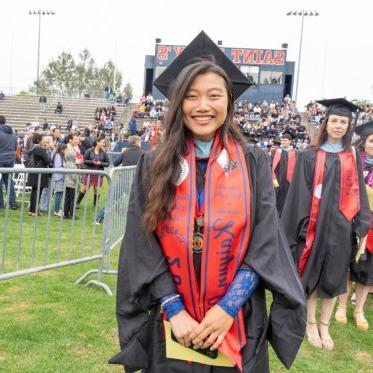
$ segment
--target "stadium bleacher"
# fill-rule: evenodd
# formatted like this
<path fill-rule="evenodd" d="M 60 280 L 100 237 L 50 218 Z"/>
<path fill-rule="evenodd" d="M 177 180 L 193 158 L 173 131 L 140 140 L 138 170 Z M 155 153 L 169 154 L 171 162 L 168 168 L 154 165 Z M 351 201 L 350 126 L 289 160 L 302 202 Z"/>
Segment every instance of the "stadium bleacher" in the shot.
<path fill-rule="evenodd" d="M 49 124 L 60 125 L 64 129 L 69 118 L 73 117 L 78 123 L 80 128 L 84 128 L 94 122 L 94 114 L 96 107 L 105 107 L 112 103 L 104 98 L 82 98 L 58 97 L 47 97 L 47 104 L 44 112 L 41 111 L 39 103 L 39 96 L 7 96 L 2 100 L 0 100 L 0 113 L 7 118 L 7 122 L 15 129 L 21 131 L 25 129 L 27 123 L 38 122 L 42 125 L 45 117 Z M 128 108 L 124 106 L 118 106 L 116 103 L 117 113 L 117 121 L 126 123 Z M 63 114 L 55 114 L 55 107 L 59 101 L 63 106 Z"/>

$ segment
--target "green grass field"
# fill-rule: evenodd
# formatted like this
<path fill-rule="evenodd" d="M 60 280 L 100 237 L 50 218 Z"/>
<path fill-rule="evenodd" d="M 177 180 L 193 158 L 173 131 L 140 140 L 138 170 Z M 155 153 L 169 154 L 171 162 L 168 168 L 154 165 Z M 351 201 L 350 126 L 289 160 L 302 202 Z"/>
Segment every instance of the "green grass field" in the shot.
<path fill-rule="evenodd" d="M 122 368 L 110 366 L 106 363 L 108 359 L 119 351 L 115 315 L 115 297 L 109 297 L 103 290 L 94 287 L 86 288 L 81 285 L 74 285 L 74 281 L 87 270 L 98 268 L 96 261 L 8 280 L 0 281 L 0 372 L 50 373 L 61 372 L 122 372 Z M 335 340 L 336 349 L 331 352 L 313 349 L 305 340 L 290 372 L 340 372 L 373 373 L 373 300 L 371 296 L 366 307 L 366 315 L 371 326 L 371 330 L 365 333 L 356 331 L 352 323 L 352 307 L 349 308 L 349 325 L 341 326 L 332 321 L 331 333 Z M 18 211 L 9 211 L 11 228 L 7 242 L 8 264 L 14 263 L 18 245 L 17 233 Z M 63 239 L 61 246 L 61 253 L 70 254 L 70 221 L 62 221 Z M 39 259 L 43 262 L 42 248 L 45 247 L 45 225 L 47 217 L 40 217 L 40 222 L 37 251 Z M 56 226 L 49 236 L 50 260 L 56 253 L 56 244 L 59 219 L 54 217 Z M 89 245 L 80 242 L 81 232 L 77 224 L 74 239 L 76 243 L 72 252 L 78 254 L 80 249 L 90 251 Z M 33 220 L 27 216 L 29 226 L 23 230 L 23 244 L 31 242 L 33 231 L 32 226 Z M 271 351 L 271 372 L 285 372 L 286 370 Z M 94 232 L 95 252 L 99 249 L 102 227 L 98 226 Z M 115 291 L 116 280 L 115 276 L 106 275 L 103 280 Z M 4 210 L 0 214 L 0 226 L 4 225 Z M 112 258 L 114 269 L 118 254 L 117 249 Z M 93 213 L 91 206 L 92 197 L 88 196 L 89 206 L 89 214 Z M 86 234 L 90 238 L 82 241 L 90 242 L 92 232 Z M 0 243 L 3 238 L 0 232 Z M 29 255 L 29 251 L 24 252 Z"/>

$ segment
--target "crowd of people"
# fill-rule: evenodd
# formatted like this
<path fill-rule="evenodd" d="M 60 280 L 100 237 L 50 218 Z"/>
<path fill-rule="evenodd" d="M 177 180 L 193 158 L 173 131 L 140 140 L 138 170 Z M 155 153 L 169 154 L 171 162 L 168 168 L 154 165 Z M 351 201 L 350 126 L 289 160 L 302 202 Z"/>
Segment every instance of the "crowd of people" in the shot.
<path fill-rule="evenodd" d="M 95 111 L 94 118 L 96 125 L 97 130 L 102 132 L 103 133 L 107 133 L 111 134 L 113 130 L 117 114 L 115 105 L 110 105 L 106 107 L 97 107 Z"/>
<path fill-rule="evenodd" d="M 325 116 L 326 108 L 315 100 L 309 102 L 306 106 L 306 113 L 308 121 L 314 125 L 319 126 Z M 362 124 L 371 120 L 373 120 L 373 106 L 368 104 L 359 105 L 359 111 L 355 115 L 357 115 L 356 121 L 358 125 Z M 354 120 L 356 119 L 354 115 Z"/>
<path fill-rule="evenodd" d="M 112 150 L 119 141 L 119 135 L 113 131 L 116 117 L 116 109 L 114 105 L 110 105 L 95 109 L 92 124 L 86 128 L 80 129 L 77 123 L 70 118 L 64 131 L 61 127 L 49 124 L 47 118 L 44 118 L 42 126 L 38 123 L 29 124 L 27 131 L 19 133 L 6 124 L 5 116 L 0 116 L 0 154 L 1 158 L 0 167 L 13 167 L 17 162 L 29 168 L 75 169 L 102 170 L 110 165 L 109 158 L 107 152 Z M 39 179 L 38 174 L 28 174 L 27 185 L 31 189 L 29 215 L 33 216 L 48 213 L 51 205 L 51 198 L 54 197 L 53 209 L 52 213 L 56 216 L 66 219 L 78 219 L 73 206 L 78 209 L 88 189 L 92 188 L 94 192 L 93 207 L 99 199 L 99 190 L 102 186 L 103 177 L 95 175 L 84 175 L 81 179 L 77 175 L 57 173 L 43 174 Z M 137 149 L 141 150 L 139 146 L 139 137 L 123 134 L 121 146 L 118 152 L 126 150 L 131 153 L 131 157 L 119 155 L 115 161 L 115 165 L 135 165 L 139 156 Z M 18 210 L 13 181 L 9 182 L 9 204 L 11 209 Z M 8 174 L 4 174 L 1 181 L 0 196 L 0 208 L 4 208 L 3 189 L 3 183 L 8 189 Z M 99 214 L 98 222 L 102 222 L 103 214 Z M 64 206 L 62 204 L 62 195 L 65 190 Z"/>
<path fill-rule="evenodd" d="M 105 138 L 95 138 L 86 131 L 87 136 L 82 136 L 78 133 L 68 133 L 63 136 L 58 128 L 49 129 L 43 132 L 40 127 L 35 127 L 32 134 L 24 138 L 22 150 L 25 166 L 29 168 L 77 169 L 81 168 L 101 171 L 110 164 L 105 149 L 106 142 Z M 80 185 L 78 175 L 66 175 L 58 173 L 43 174 L 39 181 L 38 174 L 29 174 L 27 181 L 27 186 L 31 187 L 29 215 L 34 216 L 38 214 L 49 213 L 50 199 L 53 195 L 51 188 L 53 189 L 55 198 L 53 214 L 64 219 L 78 219 L 73 210 L 74 203 L 78 207 L 88 187 L 92 187 L 95 191 L 102 186 L 102 178 L 96 175 L 84 176 L 81 181 L 81 188 L 78 196 L 75 189 Z M 65 197 L 64 206 L 61 206 L 62 194 L 65 188 Z M 94 193 L 94 206 L 98 198 L 97 193 Z M 36 199 L 38 195 L 40 202 Z"/>
<path fill-rule="evenodd" d="M 104 97 L 109 101 L 114 102 L 119 105 L 128 105 L 130 101 L 130 99 L 125 92 L 121 93 L 120 91 L 114 91 L 114 90 L 110 85 L 106 85 L 104 89 Z"/>
<path fill-rule="evenodd" d="M 149 94 L 146 96 L 144 95 L 140 97 L 140 103 L 137 109 L 133 114 L 134 117 L 137 118 L 154 119 L 163 120 L 164 115 L 167 111 L 167 100 L 155 100 L 151 94 Z"/>
<path fill-rule="evenodd" d="M 269 148 L 273 145 L 279 144 L 280 136 L 282 132 L 291 132 L 294 138 L 293 145 L 296 149 L 304 149 L 310 144 L 310 139 L 307 133 L 301 117 L 294 103 L 289 96 L 286 96 L 281 104 L 272 100 L 269 104 L 264 99 L 263 103 L 259 101 L 253 104 L 246 101 L 242 101 L 238 102 L 234 120 L 236 124 L 238 124 L 242 131 L 249 140 L 256 143 L 263 148 Z"/>

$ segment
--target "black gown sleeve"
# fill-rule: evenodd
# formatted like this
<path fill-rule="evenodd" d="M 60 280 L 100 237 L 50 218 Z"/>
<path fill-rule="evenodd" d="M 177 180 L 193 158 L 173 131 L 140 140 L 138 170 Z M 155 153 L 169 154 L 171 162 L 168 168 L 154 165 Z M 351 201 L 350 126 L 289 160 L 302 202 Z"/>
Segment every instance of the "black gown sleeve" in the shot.
<path fill-rule="evenodd" d="M 259 149 L 253 149 L 252 157 L 248 157 L 248 165 L 251 178 L 253 200 L 252 223 L 252 229 L 247 253 L 241 268 L 251 268 L 259 275 L 265 288 L 272 292 L 273 298 L 267 328 L 267 337 L 278 357 L 288 369 L 295 358 L 304 337 L 306 322 L 305 296 L 282 228 L 280 225 L 276 208 L 275 195 L 272 183 L 271 175 L 264 152 Z"/>
<path fill-rule="evenodd" d="M 160 246 L 154 234 L 147 235 L 142 227 L 142 216 L 146 199 L 147 181 L 147 166 L 149 154 L 141 155 L 136 171 L 129 201 L 126 230 L 120 251 L 118 273 L 116 308 L 121 353 L 109 362 L 124 365 L 128 372 L 147 367 L 148 356 L 146 352 L 149 341 L 149 310 L 152 305 L 156 304 L 158 299 L 177 290 L 168 268 L 168 264 Z"/>

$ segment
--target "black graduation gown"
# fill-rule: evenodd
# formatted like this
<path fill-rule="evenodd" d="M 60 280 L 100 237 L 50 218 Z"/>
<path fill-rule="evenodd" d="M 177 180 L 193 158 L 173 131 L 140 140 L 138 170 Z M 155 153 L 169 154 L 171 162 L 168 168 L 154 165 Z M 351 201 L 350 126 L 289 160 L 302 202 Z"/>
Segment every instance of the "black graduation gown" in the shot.
<path fill-rule="evenodd" d="M 351 280 L 358 283 L 368 286 L 373 286 L 373 255 L 369 251 L 365 251 L 367 252 L 359 258 L 361 259 L 356 263 L 355 258 L 352 258 L 350 269 Z"/>
<path fill-rule="evenodd" d="M 252 268 L 263 280 L 243 308 L 247 343 L 243 351 L 243 373 L 264 373 L 269 372 L 267 340 L 271 343 L 277 355 L 286 367 L 290 367 L 296 355 L 304 336 L 306 315 L 304 294 L 283 232 L 279 225 L 278 217 L 275 207 L 275 197 L 269 168 L 264 151 L 245 144 L 244 150 L 252 191 L 252 225 L 250 242 L 242 268 Z M 148 237 L 142 231 L 140 225 L 148 183 L 147 179 L 149 163 L 153 153 L 142 155 L 138 164 L 131 195 L 127 218 L 126 232 L 122 244 L 119 261 L 117 295 L 117 317 L 121 352 L 109 361 L 111 363 L 124 365 L 126 372 L 133 372 L 142 368 L 145 373 L 184 373 L 237 372 L 237 368 L 219 368 L 172 359 L 165 359 L 165 341 L 158 299 L 176 290 L 160 245 L 155 235 Z M 266 310 L 265 289 L 270 289 L 274 298 L 268 319 Z"/>
<path fill-rule="evenodd" d="M 279 216 L 281 216 L 283 208 L 286 198 L 290 184 L 287 179 L 288 152 L 282 150 L 280 160 L 275 170 L 275 174 L 280 187 L 275 188 L 276 196 L 276 205 Z"/>
<path fill-rule="evenodd" d="M 373 254 L 366 250 L 365 254 L 361 256 L 358 262 L 356 264 L 355 258 L 352 258 L 350 269 L 350 276 L 352 281 L 365 285 L 373 286 Z M 368 170 L 368 174 L 373 171 L 370 167 Z M 373 214 L 372 210 L 371 213 Z"/>
<path fill-rule="evenodd" d="M 369 229 L 371 217 L 359 154 L 356 155 L 359 178 L 360 194 L 360 210 L 352 222 L 348 222 L 339 210 L 340 186 L 340 163 L 338 153 L 327 153 L 325 165 L 322 193 L 319 213 L 317 221 L 316 234 L 312 249 L 301 280 L 308 298 L 317 287 L 318 297 L 323 298 L 331 298 L 346 292 L 348 270 L 353 253 L 353 236 L 362 237 L 366 235 Z M 314 172 L 316 161 L 316 151 L 311 148 L 303 152 L 299 153 L 294 171 L 292 182 L 289 189 L 283 210 L 281 219 L 285 233 L 293 253 L 294 258 L 297 265 L 305 245 L 313 192 Z"/>

